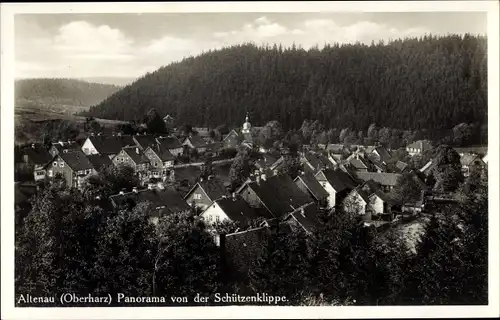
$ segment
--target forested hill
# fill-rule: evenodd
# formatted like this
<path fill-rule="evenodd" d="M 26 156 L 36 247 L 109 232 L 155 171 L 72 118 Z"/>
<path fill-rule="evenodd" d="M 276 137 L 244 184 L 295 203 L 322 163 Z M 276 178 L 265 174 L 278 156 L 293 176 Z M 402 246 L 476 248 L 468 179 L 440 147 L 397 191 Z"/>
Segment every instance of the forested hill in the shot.
<path fill-rule="evenodd" d="M 90 110 L 87 114 L 97 117 L 125 120 L 140 120 L 152 107 L 162 115 L 171 114 L 181 123 L 216 126 L 224 123 L 230 125 L 241 124 L 246 112 L 250 113 L 252 125 L 262 125 L 271 120 L 279 120 L 285 129 L 299 128 L 304 119 L 320 120 L 325 127 L 365 129 L 372 123 L 382 126 L 405 129 L 429 129 L 450 128 L 459 123 L 486 122 L 487 102 L 487 74 L 486 37 L 449 35 L 442 37 L 429 36 L 369 45 L 357 44 L 340 45 L 331 44 L 322 49 L 314 48 L 308 51 L 298 48 L 262 47 L 246 44 L 209 52 L 171 64 L 145 76 L 111 96 Z"/>
<path fill-rule="evenodd" d="M 99 103 L 112 94 L 121 89 L 121 87 L 113 85 L 94 83 L 73 79 L 57 79 L 42 78 L 38 79 L 20 79 L 15 82 L 15 89 L 16 107 L 29 108 L 44 108 L 42 107 L 53 108 L 54 106 L 73 108 L 79 111 L 87 109 L 91 106 Z"/>

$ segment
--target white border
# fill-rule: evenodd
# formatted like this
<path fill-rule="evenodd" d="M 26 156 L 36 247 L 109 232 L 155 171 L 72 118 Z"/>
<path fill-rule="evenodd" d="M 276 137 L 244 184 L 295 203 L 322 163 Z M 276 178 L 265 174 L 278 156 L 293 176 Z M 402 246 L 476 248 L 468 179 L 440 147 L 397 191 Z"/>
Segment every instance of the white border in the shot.
<path fill-rule="evenodd" d="M 2 245 L 1 304 L 2 319 L 153 319 L 170 318 L 174 319 L 235 318 L 281 318 L 285 319 L 300 318 L 366 318 L 395 317 L 406 318 L 423 317 L 494 317 L 500 315 L 499 306 L 499 199 L 498 195 L 499 177 L 499 95 L 498 91 L 499 85 L 499 5 L 497 1 L 481 1 L 361 2 L 305 2 L 226 2 L 222 3 L 210 2 L 186 3 L 29 3 L 1 4 L 1 147 L 3 151 L 1 161 L 1 203 L 2 207 L 1 222 Z M 217 307 L 127 308 L 14 308 L 14 239 L 13 190 L 12 186 L 14 161 L 13 157 L 14 117 L 14 87 L 13 18 L 15 13 L 122 13 L 183 12 L 321 12 L 319 11 L 352 12 L 384 12 L 483 11 L 488 12 L 488 80 L 489 124 L 488 128 L 489 144 L 489 200 L 490 208 L 489 227 L 489 306 L 401 307 Z"/>

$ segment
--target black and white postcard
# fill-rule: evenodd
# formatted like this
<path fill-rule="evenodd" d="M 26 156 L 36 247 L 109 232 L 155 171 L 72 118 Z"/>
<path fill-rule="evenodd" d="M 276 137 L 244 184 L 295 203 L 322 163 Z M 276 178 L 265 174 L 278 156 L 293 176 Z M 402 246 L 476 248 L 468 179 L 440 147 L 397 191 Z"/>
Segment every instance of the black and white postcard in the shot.
<path fill-rule="evenodd" d="M 499 196 L 498 1 L 402 2 L 312 2 L 34 3 L 2 4 L 1 204 L 2 246 L 2 319 L 312 318 L 489 317 L 499 316 Z"/>

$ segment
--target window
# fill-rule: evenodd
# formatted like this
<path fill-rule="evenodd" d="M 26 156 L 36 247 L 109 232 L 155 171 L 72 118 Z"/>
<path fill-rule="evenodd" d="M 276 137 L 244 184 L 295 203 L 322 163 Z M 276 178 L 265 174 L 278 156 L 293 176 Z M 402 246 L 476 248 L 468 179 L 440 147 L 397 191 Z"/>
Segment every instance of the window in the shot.
<path fill-rule="evenodd" d="M 201 194 L 194 194 L 194 199 L 197 200 L 201 200 Z"/>
<path fill-rule="evenodd" d="M 53 171 L 52 170 L 48 170 L 48 176 L 51 177 L 53 176 Z"/>
<path fill-rule="evenodd" d="M 60 162 L 60 166 L 61 168 L 64 167 L 64 162 Z"/>
<path fill-rule="evenodd" d="M 53 167 L 57 167 L 57 162 L 53 162 Z"/>
<path fill-rule="evenodd" d="M 157 166 L 157 162 L 154 162 L 153 164 L 156 168 Z"/>
<path fill-rule="evenodd" d="M 83 152 L 86 154 L 89 154 L 89 149 L 87 148 L 83 148 Z"/>

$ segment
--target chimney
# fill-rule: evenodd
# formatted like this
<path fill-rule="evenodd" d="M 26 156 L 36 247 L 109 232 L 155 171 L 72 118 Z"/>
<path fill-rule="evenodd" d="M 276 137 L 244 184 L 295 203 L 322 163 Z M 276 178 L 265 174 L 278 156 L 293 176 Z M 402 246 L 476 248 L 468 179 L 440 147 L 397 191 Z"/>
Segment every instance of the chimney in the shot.
<path fill-rule="evenodd" d="M 304 208 L 301 208 L 300 211 L 301 215 L 305 218 L 305 212 Z"/>
<path fill-rule="evenodd" d="M 273 172 L 274 175 L 278 175 L 278 169 L 274 169 Z"/>
<path fill-rule="evenodd" d="M 164 184 L 162 182 L 158 182 L 157 184 L 157 188 L 161 190 L 164 190 L 165 188 Z"/>
<path fill-rule="evenodd" d="M 203 182 L 204 178 L 203 180 L 203 177 L 201 177 L 199 178 L 200 182 Z"/>
<path fill-rule="evenodd" d="M 260 184 L 260 180 L 261 178 L 259 174 L 257 174 L 255 178 L 256 183 L 259 184 Z"/>
<path fill-rule="evenodd" d="M 139 149 L 140 148 L 136 147 L 136 153 L 139 154 Z"/>
<path fill-rule="evenodd" d="M 119 194 L 122 195 L 124 194 L 124 191 L 120 191 Z"/>
<path fill-rule="evenodd" d="M 150 183 L 148 183 L 148 188 L 149 190 L 153 190 L 154 186 L 154 184 Z"/>
<path fill-rule="evenodd" d="M 233 201 L 237 200 L 236 199 L 236 193 L 234 192 L 233 191 L 232 196 Z"/>
<path fill-rule="evenodd" d="M 213 176 L 211 175 L 210 174 L 207 178 L 209 179 L 207 180 L 211 180 Z"/>
<path fill-rule="evenodd" d="M 138 191 L 137 187 L 133 187 L 132 191 L 135 193 L 138 193 Z"/>
<path fill-rule="evenodd" d="M 261 178 L 264 182 L 266 179 L 266 174 L 262 174 L 261 177 Z"/>
<path fill-rule="evenodd" d="M 35 149 L 35 144 L 32 144 L 31 147 L 33 149 Z"/>

